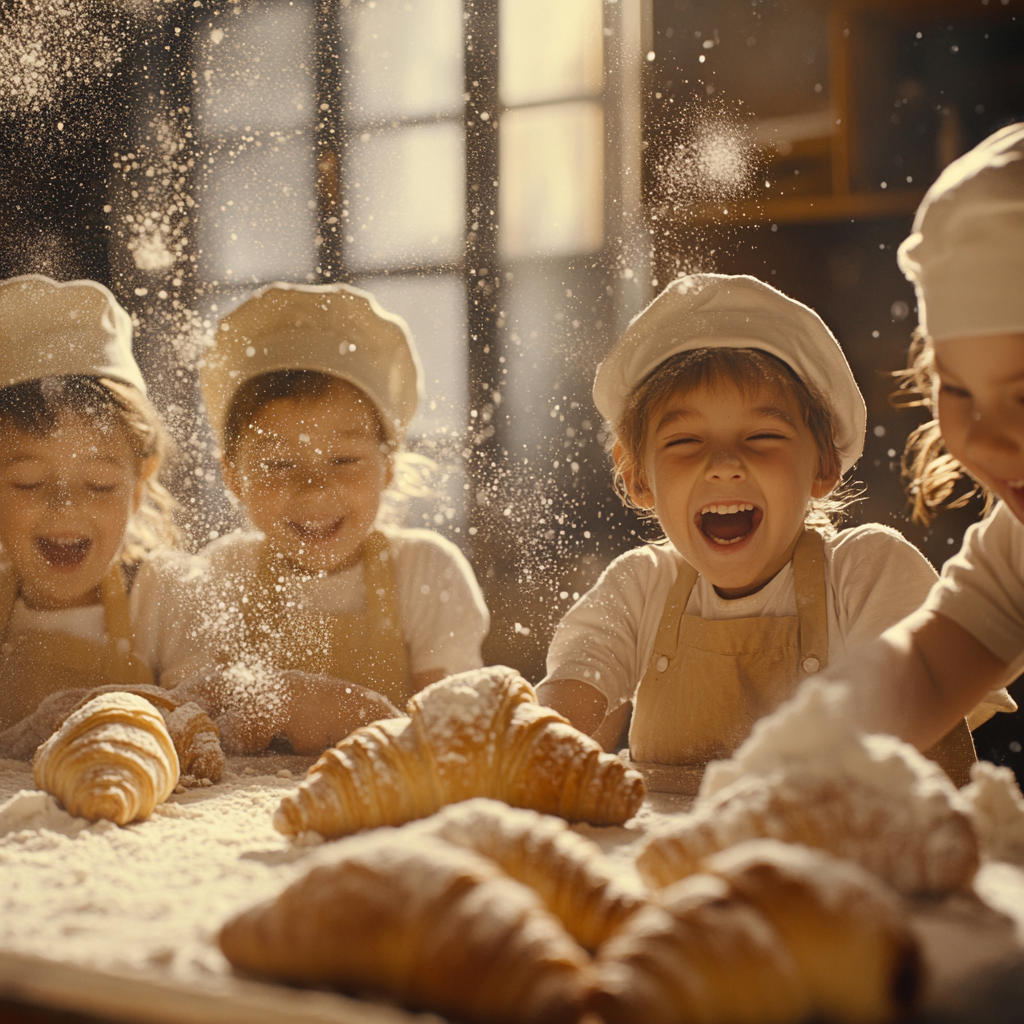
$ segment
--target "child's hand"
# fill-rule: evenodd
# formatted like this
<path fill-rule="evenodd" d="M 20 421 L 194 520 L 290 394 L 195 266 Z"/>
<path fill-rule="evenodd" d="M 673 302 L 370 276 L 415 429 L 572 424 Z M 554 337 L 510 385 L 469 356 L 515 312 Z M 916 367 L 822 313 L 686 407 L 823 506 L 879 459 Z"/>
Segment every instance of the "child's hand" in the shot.
<path fill-rule="evenodd" d="M 289 670 L 280 675 L 289 695 L 289 709 L 288 718 L 283 730 L 297 754 L 318 754 L 339 741 L 360 726 L 379 719 L 397 717 L 401 714 L 385 697 L 374 691 L 331 677 Z"/>
<path fill-rule="evenodd" d="M 291 687 L 281 671 L 240 663 L 205 671 L 184 681 L 174 688 L 175 694 L 200 706 L 214 720 L 221 732 L 221 745 L 225 753 L 233 755 L 257 753 L 267 748 L 274 736 L 284 732 L 292 702 Z"/>

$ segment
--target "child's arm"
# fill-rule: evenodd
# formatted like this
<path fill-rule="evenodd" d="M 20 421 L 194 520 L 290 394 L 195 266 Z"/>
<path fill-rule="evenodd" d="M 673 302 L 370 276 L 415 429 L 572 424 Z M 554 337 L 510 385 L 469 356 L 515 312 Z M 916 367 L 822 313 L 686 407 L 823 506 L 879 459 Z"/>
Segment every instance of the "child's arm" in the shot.
<path fill-rule="evenodd" d="M 879 639 L 853 651 L 821 674 L 824 678 L 849 684 L 851 714 L 864 731 L 893 733 L 924 750 L 942 737 L 991 690 L 1005 684 L 1008 666 L 960 625 L 940 613 L 919 609 L 885 632 Z"/>
<path fill-rule="evenodd" d="M 553 679 L 541 683 L 536 690 L 539 702 L 552 708 L 564 716 L 576 728 L 589 735 L 593 735 L 602 725 L 606 717 L 608 702 L 604 694 L 590 684 L 579 680 L 563 679 Z"/>

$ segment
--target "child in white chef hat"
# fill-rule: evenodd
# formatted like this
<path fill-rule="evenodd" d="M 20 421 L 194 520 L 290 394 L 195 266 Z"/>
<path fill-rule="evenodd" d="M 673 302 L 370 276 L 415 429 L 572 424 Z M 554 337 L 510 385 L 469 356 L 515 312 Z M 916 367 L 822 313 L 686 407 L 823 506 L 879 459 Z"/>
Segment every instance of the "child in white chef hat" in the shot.
<path fill-rule="evenodd" d="M 175 543 L 177 536 L 170 514 L 173 501 L 156 479 L 167 434 L 146 396 L 146 387 L 131 350 L 131 318 L 106 288 L 94 281 L 57 282 L 38 274 L 0 281 L 0 733 L 32 712 L 44 697 L 61 690 L 99 686 L 152 684 L 154 653 L 136 645 L 132 620 L 138 615 L 138 595 L 127 590 L 141 561 L 154 549 Z"/>
<path fill-rule="evenodd" d="M 925 598 L 936 576 L 926 559 L 894 530 L 873 523 L 838 533 L 829 526 L 829 513 L 843 506 L 834 489 L 862 453 L 866 408 L 846 359 L 831 332 L 813 311 L 753 277 L 705 274 L 676 279 L 636 318 L 597 371 L 593 398 L 613 429 L 616 484 L 627 503 L 656 519 L 667 539 L 629 551 L 611 564 L 594 587 L 563 617 L 551 644 L 541 699 L 605 742 L 614 742 L 631 708 L 630 757 L 639 764 L 685 766 L 677 773 L 648 773 L 653 783 L 681 789 L 695 784 L 708 760 L 729 756 L 758 720 L 790 696 L 799 681 L 833 661 L 848 647 L 879 634 Z M 965 772 L 975 753 L 965 724 L 941 759 L 951 771 Z"/>
<path fill-rule="evenodd" d="M 488 612 L 469 564 L 455 546 L 430 530 L 385 528 L 379 521 L 382 501 L 395 476 L 395 459 L 423 388 L 418 358 L 404 320 L 381 309 L 369 293 L 341 284 L 317 286 L 277 283 L 264 287 L 219 322 L 214 347 L 200 368 L 200 382 L 210 420 L 220 445 L 224 478 L 255 528 L 219 538 L 203 552 L 208 563 L 192 609 L 179 607 L 173 616 L 184 653 L 219 661 L 218 678 L 226 683 L 223 728 L 226 748 L 260 750 L 277 733 L 284 733 L 298 752 L 315 752 L 336 741 L 361 722 L 395 713 L 415 691 L 445 675 L 482 666 L 481 645 L 488 626 Z M 189 669 L 187 656 L 168 681 Z"/>
<path fill-rule="evenodd" d="M 927 193 L 916 214 L 912 232 L 899 249 L 899 264 L 916 288 L 921 335 L 914 362 L 918 386 L 936 414 L 937 424 L 912 439 L 913 499 L 925 515 L 947 499 L 958 475 L 965 473 L 999 503 L 989 517 L 968 529 L 960 552 L 944 565 L 941 577 L 920 610 L 899 622 L 876 642 L 830 669 L 828 676 L 852 682 L 851 693 L 860 722 L 867 729 L 896 733 L 922 747 L 932 742 L 986 693 L 1015 679 L 1024 669 L 1024 124 L 1012 124 L 949 165 Z"/>

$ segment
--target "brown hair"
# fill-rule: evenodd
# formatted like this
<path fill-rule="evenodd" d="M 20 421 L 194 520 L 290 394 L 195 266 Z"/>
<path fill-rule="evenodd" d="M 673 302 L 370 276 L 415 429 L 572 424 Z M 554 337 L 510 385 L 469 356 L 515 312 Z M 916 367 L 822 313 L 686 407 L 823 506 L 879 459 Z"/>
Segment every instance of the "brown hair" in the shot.
<path fill-rule="evenodd" d="M 649 510 L 638 508 L 627 492 L 623 471 L 635 467 L 642 479 L 644 449 L 650 415 L 657 405 L 676 392 L 715 387 L 724 382 L 733 383 L 746 395 L 767 385 L 795 399 L 804 422 L 810 431 L 819 454 L 819 475 L 824 480 L 841 472 L 841 458 L 835 444 L 835 426 L 833 411 L 817 388 L 803 380 L 783 361 L 762 350 L 739 348 L 700 348 L 669 356 L 632 390 L 619 421 L 613 427 L 609 441 L 610 446 L 619 445 L 620 452 L 613 474 L 614 486 L 624 504 L 648 516 L 654 516 Z M 834 490 L 828 497 L 809 499 L 807 523 L 824 526 L 836 519 L 857 496 L 846 490 Z"/>
<path fill-rule="evenodd" d="M 312 400 L 321 399 L 334 385 L 350 383 L 341 378 L 318 371 L 285 369 L 266 373 L 250 379 L 240 386 L 232 398 L 226 414 L 222 446 L 224 458 L 230 462 L 235 458 L 244 431 L 252 426 L 261 410 L 272 401 L 283 399 Z M 367 398 L 367 402 L 373 414 L 381 443 L 393 450 L 394 446 L 388 439 L 376 405 Z"/>
<path fill-rule="evenodd" d="M 158 469 L 169 447 L 169 437 L 158 414 L 146 397 L 134 387 L 115 380 L 84 375 L 69 375 L 35 379 L 0 389 L 0 428 L 12 427 L 24 433 L 45 437 L 55 429 L 61 416 L 69 413 L 118 425 L 123 429 L 138 466 L 151 457 L 156 457 Z M 146 479 L 141 504 L 129 521 L 120 557 L 124 566 L 135 566 L 154 548 L 179 545 L 180 534 L 173 520 L 174 498 L 158 480 L 156 471 Z"/>
<path fill-rule="evenodd" d="M 962 464 L 947 451 L 935 413 L 935 394 L 937 383 L 934 366 L 934 343 L 919 327 L 915 330 L 909 351 L 907 368 L 893 373 L 900 383 L 889 399 L 896 408 L 924 407 L 932 414 L 933 418 L 917 427 L 908 437 L 902 461 L 902 474 L 906 484 L 912 520 L 924 526 L 928 526 L 942 509 L 964 507 L 977 493 L 985 497 L 984 514 L 988 514 L 994 503 L 993 495 L 981 484 L 969 477 Z M 966 476 L 972 485 L 966 493 L 954 495 L 957 484 Z"/>

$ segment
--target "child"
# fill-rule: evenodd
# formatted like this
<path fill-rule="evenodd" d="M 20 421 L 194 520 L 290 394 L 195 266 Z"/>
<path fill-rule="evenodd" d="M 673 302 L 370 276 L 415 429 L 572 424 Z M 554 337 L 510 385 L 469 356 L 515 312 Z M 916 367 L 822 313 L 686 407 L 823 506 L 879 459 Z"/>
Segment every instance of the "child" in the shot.
<path fill-rule="evenodd" d="M 200 382 L 212 426 L 219 441 L 224 478 L 256 529 L 215 540 L 204 552 L 207 568 L 194 605 L 164 616 L 164 629 L 174 628 L 180 638 L 181 664 L 168 666 L 164 684 L 172 686 L 212 652 L 235 697 L 248 688 L 252 698 L 234 710 L 240 736 L 227 729 L 226 748 L 258 749 L 283 730 L 297 751 L 312 752 L 339 740 L 361 721 L 396 713 L 414 692 L 445 675 L 481 666 L 488 615 L 470 566 L 454 544 L 425 529 L 389 529 L 378 524 L 383 497 L 394 479 L 396 454 L 415 411 L 422 383 L 418 360 L 404 321 L 381 310 L 370 294 L 345 285 L 308 286 L 277 283 L 265 287 L 220 321 L 215 347 L 200 368 Z"/>
<path fill-rule="evenodd" d="M 632 550 L 617 559 L 557 627 L 540 696 L 584 730 L 612 743 L 633 702 L 629 756 L 640 763 L 700 766 L 731 753 L 759 718 L 776 708 L 806 676 L 835 660 L 846 648 L 880 633 L 926 595 L 936 575 L 922 555 L 893 530 L 873 523 L 837 534 L 828 527 L 828 513 L 843 507 L 835 485 L 862 453 L 866 408 L 843 353 L 816 313 L 752 277 L 708 274 L 677 279 L 637 317 L 597 372 L 594 401 L 613 428 L 616 481 L 629 503 L 655 518 L 668 539 Z M 975 759 L 969 734 L 963 725 L 955 758 L 944 758 L 947 767 Z"/>
<path fill-rule="evenodd" d="M 155 480 L 166 434 L 145 396 L 145 385 L 131 351 L 131 318 L 106 288 L 92 280 L 59 283 L 36 274 L 0 282 L 0 541 L 3 563 L 0 567 L 0 732 L 27 716 L 47 695 L 69 688 L 154 683 L 148 652 L 133 651 L 127 588 L 146 551 L 177 538 L 170 516 L 171 498 Z"/>
<path fill-rule="evenodd" d="M 914 489 L 920 503 L 947 495 L 960 472 L 965 472 L 999 502 L 991 516 L 968 529 L 960 553 L 945 564 L 941 577 L 920 609 L 894 626 L 877 641 L 829 670 L 827 677 L 849 681 L 856 716 L 865 729 L 895 733 L 919 746 L 927 746 L 985 693 L 1014 679 L 1024 668 L 1024 279 L 1024 123 L 1002 129 L 947 167 L 922 200 L 910 235 L 899 248 L 899 264 L 915 286 L 924 345 L 916 359 L 920 385 L 935 410 L 940 437 L 924 434 Z"/>

